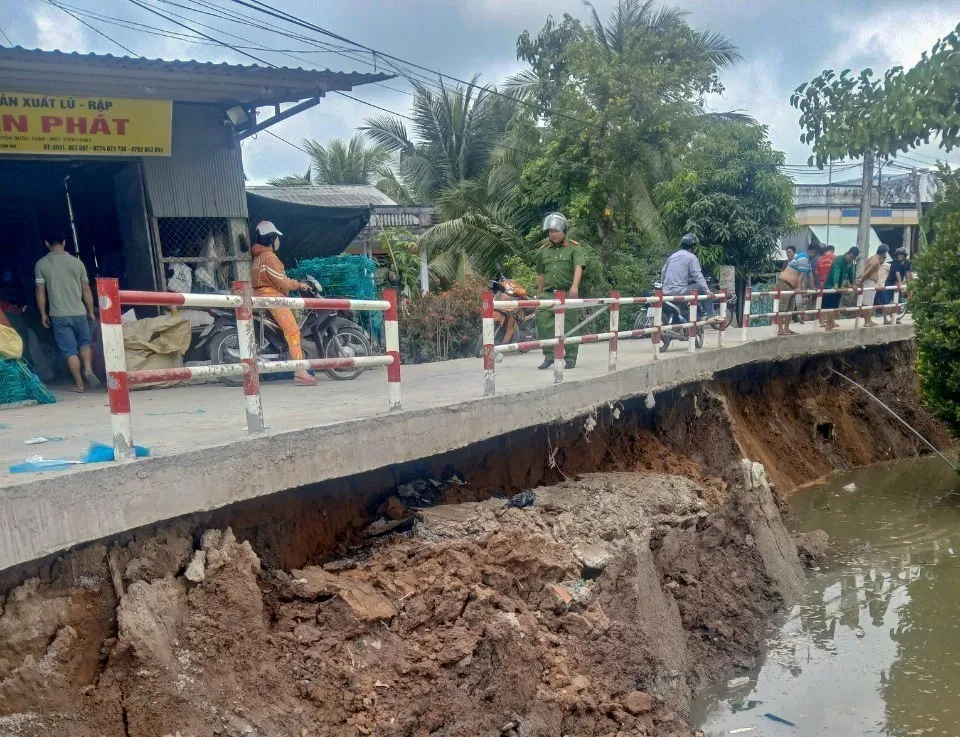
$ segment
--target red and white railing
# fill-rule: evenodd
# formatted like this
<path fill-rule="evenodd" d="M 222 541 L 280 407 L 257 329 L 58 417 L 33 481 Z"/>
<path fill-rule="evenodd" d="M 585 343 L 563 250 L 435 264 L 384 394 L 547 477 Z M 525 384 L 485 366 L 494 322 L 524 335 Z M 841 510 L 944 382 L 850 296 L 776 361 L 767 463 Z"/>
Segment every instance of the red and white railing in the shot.
<path fill-rule="evenodd" d="M 665 302 L 690 304 L 689 322 L 669 325 L 670 330 L 688 330 L 689 352 L 696 351 L 696 331 L 707 322 L 697 319 L 699 302 L 720 299 L 720 318 L 718 346 L 723 348 L 727 309 L 727 292 L 701 295 L 666 296 L 659 289 L 654 297 L 622 297 L 615 290 L 606 298 L 581 298 L 567 299 L 564 292 L 555 292 L 555 299 L 496 300 L 491 290 L 483 293 L 481 305 L 483 332 L 484 396 L 496 394 L 496 364 L 498 354 L 513 353 L 554 346 L 554 384 L 561 384 L 564 379 L 564 346 L 608 342 L 609 348 L 608 371 L 617 371 L 620 339 L 650 336 L 654 360 L 659 360 L 662 331 L 662 313 Z M 553 338 L 499 345 L 495 345 L 495 314 L 497 310 L 514 311 L 526 308 L 551 309 L 555 314 Z M 602 333 L 566 336 L 565 331 L 565 313 L 567 309 L 576 310 L 607 305 L 610 315 L 610 330 Z M 653 327 L 620 331 L 619 326 L 620 306 L 630 304 L 644 304 L 653 308 Z"/>
<path fill-rule="evenodd" d="M 320 298 L 254 297 L 248 282 L 234 282 L 232 295 L 175 293 L 120 290 L 117 279 L 97 278 L 97 284 L 115 458 L 119 460 L 134 457 L 129 388 L 135 385 L 202 378 L 243 377 L 248 432 L 252 434 L 263 432 L 264 424 L 259 378 L 260 374 L 290 372 L 300 370 L 328 370 L 387 366 L 389 410 L 401 409 L 401 388 L 397 301 L 394 290 L 384 290 L 384 300 L 356 300 Z M 121 320 L 122 305 L 214 308 L 235 309 L 239 342 L 240 363 L 150 370 L 127 371 Z M 384 312 L 386 355 L 277 361 L 258 360 L 253 315 L 253 310 L 270 308 L 375 311 Z"/>
<path fill-rule="evenodd" d="M 745 293 L 743 317 L 741 328 L 741 340 L 746 342 L 751 319 L 772 318 L 773 328 L 778 329 L 777 319 L 794 315 L 813 316 L 818 320 L 829 315 L 839 316 L 851 312 L 855 312 L 855 328 L 861 327 L 865 311 L 878 310 L 884 313 L 897 314 L 900 310 L 900 295 L 903 290 L 902 286 L 886 286 L 880 285 L 873 287 L 854 287 L 831 289 L 807 290 L 783 290 L 779 288 L 772 290 L 756 292 L 748 287 Z M 856 305 L 851 307 L 822 308 L 823 296 L 834 294 L 856 294 Z M 799 297 L 812 296 L 816 297 L 815 308 L 785 311 L 779 310 L 783 301 L 794 295 Z M 751 310 L 753 297 L 773 296 L 773 312 L 752 314 Z M 891 303 L 883 305 L 864 305 L 864 294 L 886 292 L 893 292 Z"/>

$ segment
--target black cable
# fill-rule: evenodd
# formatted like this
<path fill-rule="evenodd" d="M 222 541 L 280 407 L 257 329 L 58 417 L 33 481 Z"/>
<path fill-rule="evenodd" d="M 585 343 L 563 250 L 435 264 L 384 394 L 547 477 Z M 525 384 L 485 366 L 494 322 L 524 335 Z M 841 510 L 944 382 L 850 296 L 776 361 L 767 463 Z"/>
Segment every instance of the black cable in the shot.
<path fill-rule="evenodd" d="M 12 41 L 5 31 L 1 25 L 0 27 L 0 35 L 2 35 L 6 40 L 10 47 L 13 47 L 14 45 Z"/>
<path fill-rule="evenodd" d="M 133 56 L 142 58 L 143 57 L 101 31 L 91 24 L 85 21 L 73 13 L 52 0 L 44 0 L 44 1 L 57 8 L 96 33 Z"/>

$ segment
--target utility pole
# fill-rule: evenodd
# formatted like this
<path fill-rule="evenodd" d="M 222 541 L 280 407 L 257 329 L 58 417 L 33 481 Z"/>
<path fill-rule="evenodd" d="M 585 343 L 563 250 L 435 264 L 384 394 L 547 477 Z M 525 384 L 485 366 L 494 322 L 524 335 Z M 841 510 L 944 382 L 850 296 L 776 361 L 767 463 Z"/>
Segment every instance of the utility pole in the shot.
<path fill-rule="evenodd" d="M 921 231 L 921 220 L 923 215 L 922 208 L 920 181 L 920 173 L 915 167 L 913 170 L 915 199 L 918 222 L 916 230 L 917 234 L 917 242 L 916 251 L 913 250 L 911 245 L 911 255 L 919 251 L 922 240 L 920 235 Z"/>
<path fill-rule="evenodd" d="M 826 236 L 827 243 L 823 245 L 830 245 L 830 232 L 832 208 L 832 159 L 831 157 L 829 164 L 827 195 L 826 199 L 827 203 L 827 213 Z"/>
<path fill-rule="evenodd" d="M 864 152 L 862 186 L 859 221 L 857 239 L 857 244 L 859 249 L 858 266 L 861 273 L 867 258 L 870 240 L 872 205 L 874 155 L 873 150 Z"/>

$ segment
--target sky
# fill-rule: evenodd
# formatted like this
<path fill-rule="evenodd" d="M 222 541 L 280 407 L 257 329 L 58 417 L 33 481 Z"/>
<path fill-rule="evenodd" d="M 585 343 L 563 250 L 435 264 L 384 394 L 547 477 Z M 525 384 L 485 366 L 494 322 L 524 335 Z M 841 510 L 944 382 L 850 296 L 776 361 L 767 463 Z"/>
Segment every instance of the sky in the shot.
<path fill-rule="evenodd" d="M 785 152 L 788 163 L 805 165 L 811 150 L 799 141 L 798 113 L 788 104 L 791 91 L 826 68 L 882 71 L 894 65 L 911 66 L 940 37 L 950 32 L 960 19 L 959 0 L 846 0 L 673 0 L 668 3 L 685 9 L 692 26 L 722 33 L 737 45 L 744 59 L 721 74 L 725 93 L 709 103 L 713 110 L 743 110 L 769 127 L 773 146 Z M 515 53 L 516 38 L 526 29 L 536 33 L 548 17 L 568 13 L 586 20 L 590 10 L 579 0 L 270 0 L 273 6 L 364 45 L 464 80 L 478 73 L 485 82 L 497 82 L 521 68 Z M 146 57 L 240 63 L 257 63 L 225 47 L 164 37 L 91 19 L 78 11 L 91 11 L 182 34 L 188 31 L 135 5 L 133 0 L 54 0 L 61 7 L 73 8 L 86 25 L 46 0 L 0 0 L 0 44 L 35 48 L 128 55 L 116 42 Z M 188 15 L 187 24 L 206 23 L 219 29 L 203 31 L 236 44 L 264 45 L 290 53 L 250 51 L 275 64 L 349 71 L 383 70 L 383 64 L 367 52 L 339 53 L 321 51 L 306 42 L 282 38 L 269 30 L 275 21 L 226 0 L 201 1 L 262 18 L 261 29 L 193 13 L 170 3 L 198 8 L 194 0 L 139 0 L 164 12 Z M 270 129 L 295 145 L 307 137 L 323 142 L 332 137 L 350 138 L 365 119 L 381 113 L 369 105 L 332 94 L 315 107 Z M 251 183 L 307 169 L 308 156 L 277 138 L 263 133 L 244 142 L 244 166 Z M 410 107 L 409 83 L 400 77 L 384 84 L 357 87 L 352 94 L 363 101 L 404 114 Z M 933 144 L 901 157 L 900 164 L 927 167 L 944 154 Z M 815 170 L 795 174 L 798 182 L 826 181 L 826 175 Z M 600 17 L 607 17 L 616 0 L 595 0 Z M 837 170 L 833 180 L 859 177 L 857 169 Z M 960 152 L 955 151 L 947 158 L 960 163 Z M 312 32 L 282 26 L 301 33 Z"/>

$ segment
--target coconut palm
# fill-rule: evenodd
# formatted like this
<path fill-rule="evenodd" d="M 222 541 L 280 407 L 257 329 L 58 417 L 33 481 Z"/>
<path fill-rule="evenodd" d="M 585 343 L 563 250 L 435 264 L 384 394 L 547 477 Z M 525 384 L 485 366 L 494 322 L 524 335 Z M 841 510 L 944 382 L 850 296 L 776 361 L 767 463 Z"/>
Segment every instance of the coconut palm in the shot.
<path fill-rule="evenodd" d="M 481 176 L 488 167 L 491 155 L 505 130 L 512 114 L 509 103 L 478 84 L 478 75 L 467 85 L 448 89 L 441 78 L 435 90 L 413 80 L 414 93 L 411 116 L 414 136 L 410 135 L 404 122 L 397 117 L 384 115 L 369 119 L 361 130 L 380 147 L 397 154 L 400 160 L 400 176 L 421 202 L 434 202 L 443 191 L 461 182 Z"/>
<path fill-rule="evenodd" d="M 390 157 L 390 152 L 378 146 L 369 147 L 361 134 L 356 134 L 347 142 L 338 138 L 331 139 L 327 145 L 323 145 L 314 140 L 307 139 L 303 140 L 303 147 L 311 157 L 311 165 L 305 176 L 291 175 L 270 180 L 269 184 L 276 186 L 291 186 L 315 184 L 340 185 L 368 185 L 380 177 Z"/>

